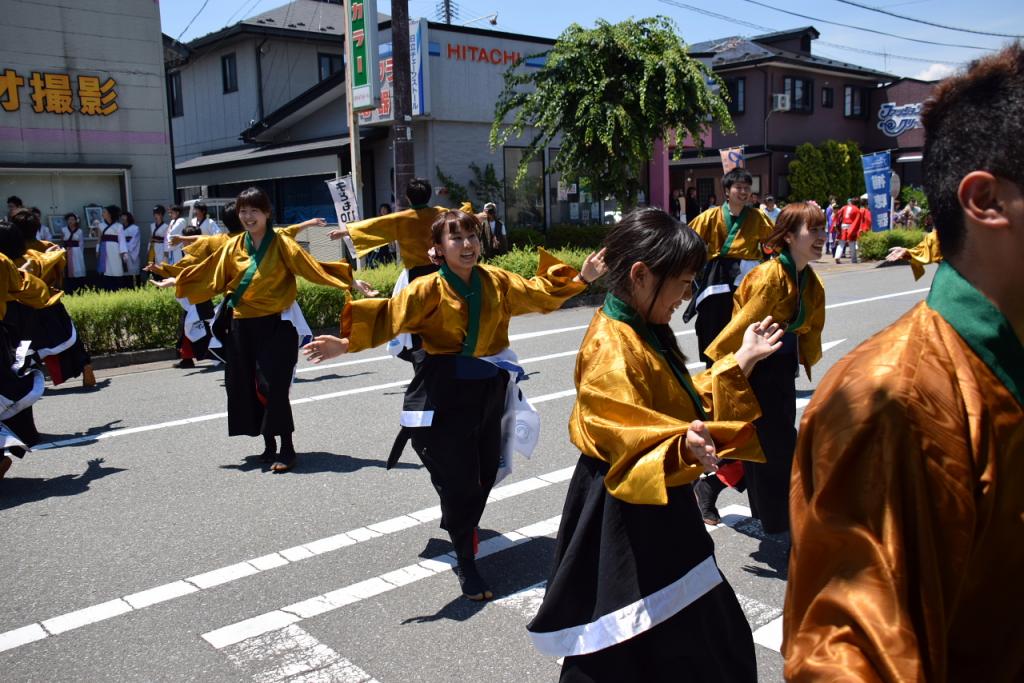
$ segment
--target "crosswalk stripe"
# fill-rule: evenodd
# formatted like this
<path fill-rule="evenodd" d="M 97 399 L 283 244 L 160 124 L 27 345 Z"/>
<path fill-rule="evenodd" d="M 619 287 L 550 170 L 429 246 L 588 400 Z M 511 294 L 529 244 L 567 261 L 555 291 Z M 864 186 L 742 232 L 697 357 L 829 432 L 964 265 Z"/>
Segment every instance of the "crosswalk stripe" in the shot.
<path fill-rule="evenodd" d="M 256 683 L 306 683 L 330 681 L 334 683 L 378 683 L 372 676 L 296 625 L 292 624 L 282 628 L 252 637 L 223 649 L 229 660 Z"/>

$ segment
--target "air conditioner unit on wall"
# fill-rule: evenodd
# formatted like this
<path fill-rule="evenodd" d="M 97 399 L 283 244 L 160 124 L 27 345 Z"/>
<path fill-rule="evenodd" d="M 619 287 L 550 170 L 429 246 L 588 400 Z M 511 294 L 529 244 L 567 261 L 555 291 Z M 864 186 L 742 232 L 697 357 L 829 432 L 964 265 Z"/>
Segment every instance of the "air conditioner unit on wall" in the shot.
<path fill-rule="evenodd" d="M 777 93 L 772 95 L 772 111 L 790 111 L 790 95 L 785 93 Z"/>

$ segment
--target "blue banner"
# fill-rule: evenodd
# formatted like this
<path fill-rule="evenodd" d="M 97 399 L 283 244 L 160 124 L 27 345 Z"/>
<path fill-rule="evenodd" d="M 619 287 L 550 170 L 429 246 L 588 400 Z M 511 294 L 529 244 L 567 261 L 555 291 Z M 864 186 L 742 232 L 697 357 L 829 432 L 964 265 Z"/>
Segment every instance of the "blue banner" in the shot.
<path fill-rule="evenodd" d="M 888 230 L 891 226 L 891 160 L 889 151 L 884 151 L 862 156 L 862 163 L 868 198 L 868 203 L 872 218 L 872 231 Z"/>

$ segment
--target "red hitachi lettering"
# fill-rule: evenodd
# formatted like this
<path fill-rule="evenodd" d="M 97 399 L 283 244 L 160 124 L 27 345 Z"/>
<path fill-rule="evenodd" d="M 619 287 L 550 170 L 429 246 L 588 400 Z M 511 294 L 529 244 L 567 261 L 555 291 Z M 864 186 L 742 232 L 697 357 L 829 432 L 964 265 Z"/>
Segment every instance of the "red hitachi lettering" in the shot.
<path fill-rule="evenodd" d="M 503 63 L 506 64 L 516 61 L 516 54 L 512 53 L 504 52 L 503 55 Z"/>
<path fill-rule="evenodd" d="M 479 48 L 479 54 L 478 61 L 486 63 L 491 63 L 486 50 L 482 48 Z"/>
<path fill-rule="evenodd" d="M 490 52 L 489 61 L 494 64 L 502 64 L 502 50 L 494 48 Z"/>
<path fill-rule="evenodd" d="M 449 59 L 452 59 L 454 53 L 455 59 L 460 59 L 459 54 L 459 50 L 460 46 L 449 43 L 448 46 L 448 50 L 447 54 Z"/>
<path fill-rule="evenodd" d="M 475 46 L 468 46 L 469 54 L 469 58 L 472 62 L 477 60 L 477 54 L 478 48 Z"/>

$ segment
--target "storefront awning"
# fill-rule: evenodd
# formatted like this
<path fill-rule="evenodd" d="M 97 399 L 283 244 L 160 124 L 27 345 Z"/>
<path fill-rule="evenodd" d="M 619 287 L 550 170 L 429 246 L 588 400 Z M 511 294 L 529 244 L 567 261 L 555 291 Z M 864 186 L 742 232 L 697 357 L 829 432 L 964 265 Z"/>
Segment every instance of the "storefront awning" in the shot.
<path fill-rule="evenodd" d="M 251 147 L 195 157 L 175 165 L 176 172 L 191 172 L 225 166 L 249 164 L 255 162 L 263 162 L 297 156 L 309 156 L 330 151 L 342 152 L 349 144 L 349 137 L 339 137 L 321 140 L 283 145 L 255 145 Z"/>

